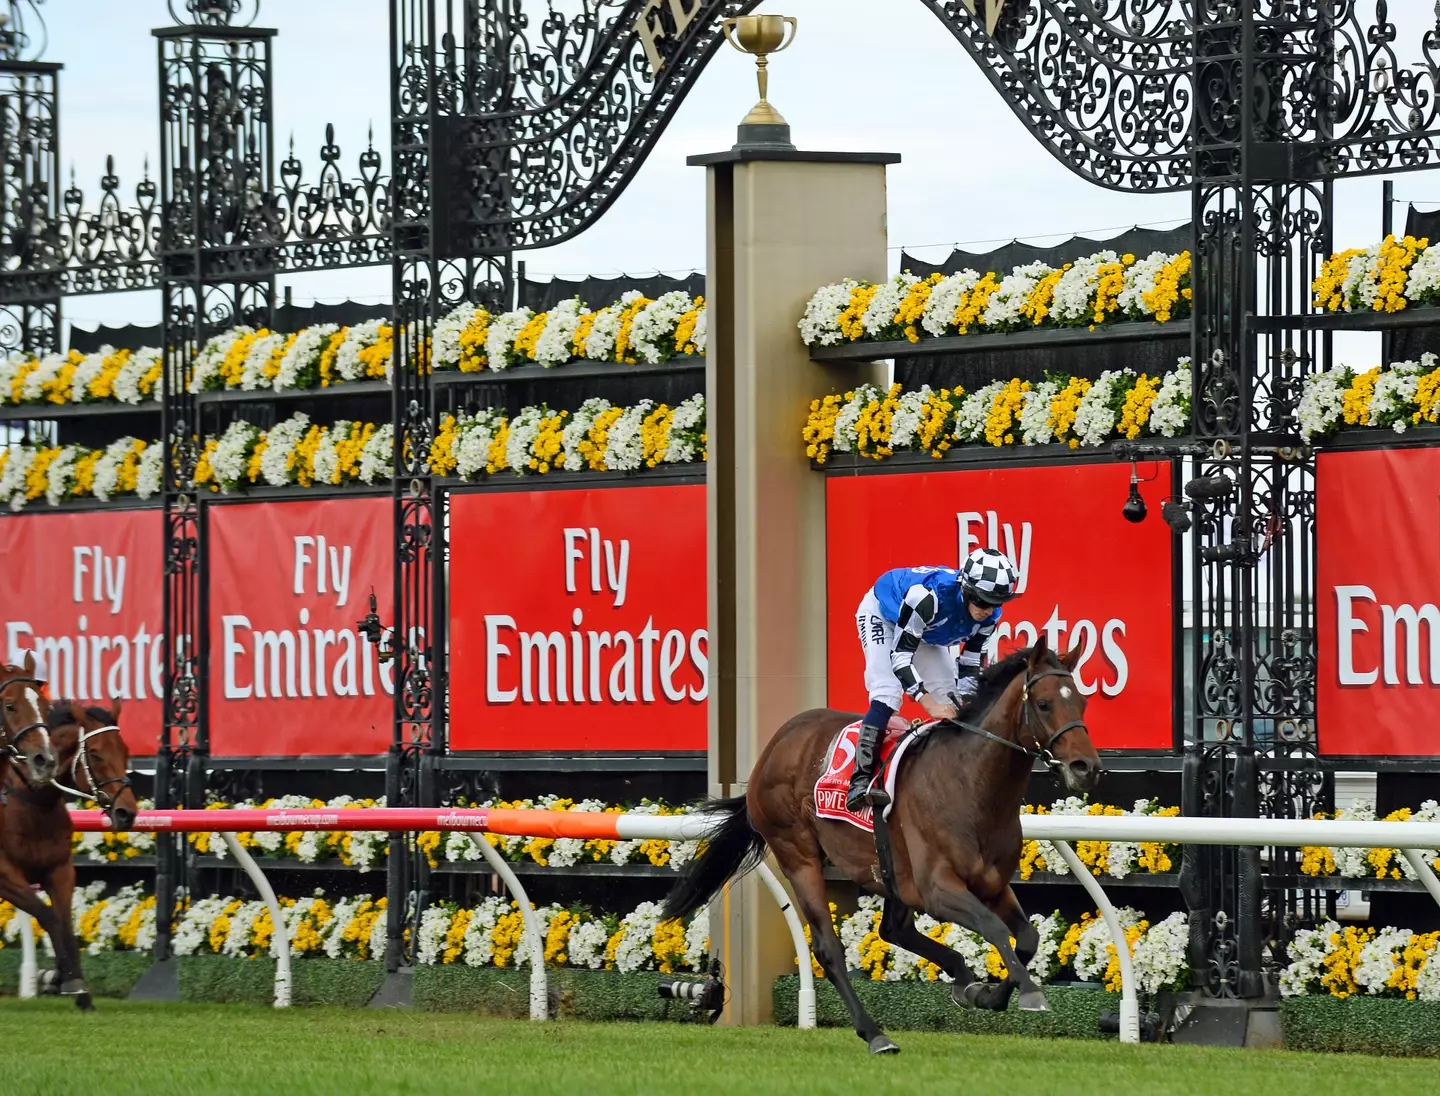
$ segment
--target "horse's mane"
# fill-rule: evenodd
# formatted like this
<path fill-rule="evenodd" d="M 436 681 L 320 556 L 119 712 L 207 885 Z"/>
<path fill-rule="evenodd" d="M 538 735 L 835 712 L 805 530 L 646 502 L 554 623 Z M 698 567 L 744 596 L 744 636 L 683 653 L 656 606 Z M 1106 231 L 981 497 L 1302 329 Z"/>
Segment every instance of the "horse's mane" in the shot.
<path fill-rule="evenodd" d="M 1004 658 L 993 663 L 982 671 L 976 691 L 961 708 L 957 717 L 959 721 L 978 724 L 1014 679 L 1026 669 L 1034 648 L 1028 647 L 1015 650 Z M 1047 650 L 1046 663 L 1056 663 L 1055 656 Z"/>
<path fill-rule="evenodd" d="M 113 714 L 100 706 L 86 705 L 78 705 L 73 701 L 61 698 L 51 702 L 47 720 L 47 728 L 53 730 L 75 723 L 80 722 L 80 713 L 107 725 L 113 721 Z"/>

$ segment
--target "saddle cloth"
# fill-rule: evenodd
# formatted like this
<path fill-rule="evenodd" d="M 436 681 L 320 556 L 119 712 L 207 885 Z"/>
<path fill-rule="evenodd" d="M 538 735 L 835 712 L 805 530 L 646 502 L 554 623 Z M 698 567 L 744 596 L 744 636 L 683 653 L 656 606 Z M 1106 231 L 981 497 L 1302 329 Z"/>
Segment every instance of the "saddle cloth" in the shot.
<path fill-rule="evenodd" d="M 816 816 L 820 818 L 848 823 L 867 832 L 873 832 L 872 808 L 867 804 L 857 812 L 849 811 L 845 805 L 854 764 L 859 729 L 862 724 L 858 721 L 843 728 L 829 751 L 827 770 L 816 782 L 814 793 Z M 881 779 L 892 804 L 884 811 L 887 819 L 893 807 L 896 793 L 896 776 L 901 758 L 910 745 L 925 733 L 927 726 L 912 732 L 907 721 L 897 716 L 892 718 L 880 746 L 877 779 Z"/>

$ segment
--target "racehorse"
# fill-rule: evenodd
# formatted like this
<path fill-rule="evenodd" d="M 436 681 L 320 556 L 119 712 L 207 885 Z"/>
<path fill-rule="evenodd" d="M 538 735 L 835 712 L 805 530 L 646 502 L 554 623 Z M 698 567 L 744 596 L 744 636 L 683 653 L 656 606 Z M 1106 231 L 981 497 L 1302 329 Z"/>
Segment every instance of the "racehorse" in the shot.
<path fill-rule="evenodd" d="M 899 1051 L 866 1011 L 847 976 L 844 949 L 832 924 L 823 869 L 826 858 L 855 883 L 885 898 L 879 933 L 884 940 L 934 963 L 954 980 L 952 999 L 959 1007 L 1003 1011 L 1018 988 L 1021 1010 L 1047 1011 L 1046 999 L 1026 968 L 1040 942 L 1009 884 L 1023 851 L 1020 810 L 1035 757 L 1049 763 L 1073 792 L 1089 791 L 1101 773 L 1101 763 L 1083 720 L 1085 703 L 1073 676 L 1080 648 L 1058 659 L 1042 639 L 1035 647 L 1018 650 L 985 669 L 975 694 L 953 720 L 937 722 L 903 755 L 889 825 L 893 856 L 893 891 L 883 884 L 873 835 L 847 823 L 816 818 L 813 790 L 843 729 L 860 716 L 829 709 L 808 710 L 783 725 L 757 759 L 744 796 L 709 801 L 705 808 L 728 816 L 707 835 L 708 848 L 687 866 L 665 902 L 663 918 L 684 917 L 709 902 L 730 878 L 757 865 L 768 846 L 792 887 L 799 908 L 810 925 L 816 956 L 849 1010 L 857 1033 L 874 1054 Z M 1001 984 L 977 983 L 959 954 L 921 933 L 913 924 L 914 909 L 973 930 L 998 950 L 1008 974 Z"/>
<path fill-rule="evenodd" d="M 43 694 L 43 686 L 34 676 L 36 666 L 33 653 L 28 651 L 21 666 L 0 664 L 0 779 L 4 776 L 13 761 L 25 785 L 38 788 L 47 785 L 55 773 L 56 759 L 46 725 L 47 702 Z"/>
<path fill-rule="evenodd" d="M 117 726 L 121 703 L 115 700 L 113 710 L 60 700 L 51 703 L 47 721 L 60 769 L 54 783 L 36 790 L 10 779 L 0 796 L 0 896 L 36 919 L 54 946 L 61 994 L 74 995 L 79 1009 L 93 1008 L 81 971 L 79 943 L 73 929 L 72 908 L 76 877 L 72 856 L 73 829 L 63 792 L 93 798 L 108 815 L 114 830 L 129 830 L 138 808 L 128 774 L 129 753 Z M 47 906 L 31 887 L 41 885 L 51 900 Z"/>

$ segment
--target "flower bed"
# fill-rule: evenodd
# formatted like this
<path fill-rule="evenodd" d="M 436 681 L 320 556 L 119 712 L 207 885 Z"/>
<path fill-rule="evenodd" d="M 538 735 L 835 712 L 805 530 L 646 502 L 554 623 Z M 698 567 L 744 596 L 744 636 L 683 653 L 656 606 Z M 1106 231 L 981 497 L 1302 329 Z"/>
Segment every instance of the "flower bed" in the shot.
<path fill-rule="evenodd" d="M 1019 380 L 995 381 L 974 392 L 926 386 L 906 393 L 898 383 L 885 390 L 868 383 L 854 390 L 813 400 L 803 435 L 808 458 L 822 466 L 833 452 L 854 453 L 879 461 L 900 451 L 927 452 L 937 460 L 957 444 L 986 444 L 990 446 L 1064 444 L 1073 449 L 1101 445 L 1116 438 L 1173 437 L 1189 429 L 1192 373 L 1189 358 L 1180 358 L 1176 369 L 1158 378 L 1125 370 L 1107 370 L 1094 380 L 1054 373 L 1038 384 Z"/>
<path fill-rule="evenodd" d="M 1340 251 L 1326 260 L 1311 287 L 1315 307 L 1328 311 L 1394 313 L 1415 306 L 1432 306 L 1440 304 L 1440 247 L 1431 247 L 1428 239 L 1406 236 L 1400 239 L 1388 234 L 1384 240 L 1367 248 Z"/>
<path fill-rule="evenodd" d="M 1440 1002 L 1440 962 L 1433 961 L 1440 942 L 1440 932 L 1416 933 L 1407 929 L 1342 926 L 1329 920 L 1317 928 L 1299 930 L 1287 948 L 1291 961 L 1281 974 L 1281 993 L 1288 997 L 1322 993 L 1340 999 L 1357 996 L 1381 997 Z"/>
<path fill-rule="evenodd" d="M 1340 848 L 1308 846 L 1302 848 L 1301 873 L 1311 876 L 1334 876 L 1358 879 L 1417 879 L 1416 872 L 1396 848 Z M 1440 804 L 1433 800 L 1426 800 L 1418 810 L 1403 808 L 1391 812 L 1381 821 L 1392 822 L 1432 822 L 1440 820 Z M 1334 815 L 1318 814 L 1317 818 L 1334 818 L 1347 821 L 1376 821 L 1375 805 L 1366 800 L 1358 800 L 1351 807 L 1338 811 Z M 1422 857 L 1435 871 L 1440 871 L 1440 852 L 1435 849 L 1420 849 Z"/>
<path fill-rule="evenodd" d="M 880 285 L 850 280 L 822 287 L 811 299 L 798 326 L 806 346 L 818 347 L 865 341 L 921 340 L 974 333 L 998 333 L 1041 328 L 1094 327 L 1125 321 L 1147 321 L 1163 324 L 1188 317 L 1191 304 L 1191 252 L 1169 253 L 1155 252 L 1143 259 L 1104 250 L 1054 269 L 1039 261 L 1015 268 L 1006 274 L 968 269 L 949 276 L 935 274 L 923 279 L 905 272 Z"/>
<path fill-rule="evenodd" d="M 1410 427 L 1440 423 L 1440 357 L 1426 352 L 1420 360 L 1393 363 L 1388 367 L 1376 366 L 1362 372 L 1344 366 L 1305 377 L 1298 411 L 1301 433 L 1308 442 L 1320 441 L 1346 427 L 1388 429 L 1402 435 Z"/>

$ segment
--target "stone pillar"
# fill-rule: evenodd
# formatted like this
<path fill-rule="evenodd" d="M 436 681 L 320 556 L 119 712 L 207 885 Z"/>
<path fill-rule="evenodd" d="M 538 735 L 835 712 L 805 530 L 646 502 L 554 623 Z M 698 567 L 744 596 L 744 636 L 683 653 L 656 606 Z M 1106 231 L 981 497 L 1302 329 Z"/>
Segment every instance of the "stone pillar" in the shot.
<path fill-rule="evenodd" d="M 707 371 L 710 688 L 709 697 L 709 780 L 711 795 L 743 795 L 753 766 L 773 733 L 792 716 L 826 702 L 825 494 L 823 476 L 810 469 L 801 437 L 811 399 L 883 377 L 882 365 L 812 363 L 796 326 L 815 288 L 848 277 L 878 281 L 886 278 L 886 165 L 900 160 L 896 154 L 800 153 L 792 149 L 738 148 L 729 152 L 692 157 L 688 163 L 707 168 L 709 329 Z M 770 1022 L 774 978 L 795 971 L 793 947 L 775 903 L 753 877 L 727 888 L 711 910 L 711 949 L 724 963 L 730 998 L 724 1020 L 735 1025 Z"/>

